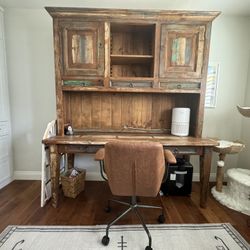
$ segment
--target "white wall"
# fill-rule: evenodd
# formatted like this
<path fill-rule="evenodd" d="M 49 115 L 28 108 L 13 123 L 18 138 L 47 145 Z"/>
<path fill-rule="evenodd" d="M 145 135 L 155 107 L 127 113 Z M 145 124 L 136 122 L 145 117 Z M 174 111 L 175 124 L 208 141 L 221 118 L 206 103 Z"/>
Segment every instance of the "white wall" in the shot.
<path fill-rule="evenodd" d="M 55 117 L 54 65 L 53 60 L 52 19 L 43 9 L 32 10 L 26 9 L 7 9 L 5 22 L 7 34 L 6 39 L 10 89 L 11 107 L 13 129 L 14 147 L 14 165 L 16 171 L 39 171 L 41 158 L 41 141 L 42 135 L 47 123 Z M 246 18 L 231 16 L 221 16 L 213 22 L 210 61 L 220 62 L 220 77 L 218 91 L 218 99 L 216 109 L 205 109 L 204 131 L 203 135 L 213 137 L 230 140 L 239 139 L 241 134 L 241 120 L 235 108 L 238 103 L 242 103 L 246 89 L 249 54 L 245 53 L 249 50 L 249 23 Z M 230 156 L 230 160 L 227 164 L 229 168 L 237 165 L 238 155 Z M 195 171 L 198 172 L 197 160 L 195 159 Z M 212 167 L 215 168 L 215 161 Z"/>
<path fill-rule="evenodd" d="M 246 146 L 245 150 L 240 154 L 238 167 L 250 169 L 250 118 L 242 117 L 239 113 L 239 117 L 240 115 L 243 122 L 242 121 L 242 126 L 241 141 L 244 142 L 245 146 Z M 246 106 L 250 107 L 250 48 L 249 50 L 245 52 L 247 53 L 249 57 L 248 67 L 249 65 L 248 72 L 248 78 L 247 85 L 245 93 L 245 100 L 240 102 L 239 104 L 242 106 Z M 250 30 L 250 17 L 248 20 L 249 28 L 249 32 Z M 250 40 L 250 31 L 249 33 L 249 42 Z"/>
<path fill-rule="evenodd" d="M 8 71 L 10 95 L 12 118 L 14 166 L 15 171 L 21 171 L 25 170 L 32 171 L 40 170 L 41 160 L 41 138 L 48 122 L 55 118 L 55 98 L 53 50 L 52 27 L 52 20 L 45 10 L 25 10 L 15 9 L 9 10 L 7 9 L 5 13 L 7 58 L 9 68 Z"/>
<path fill-rule="evenodd" d="M 222 15 L 213 22 L 211 42 L 210 55 L 209 61 L 214 62 L 219 62 L 220 66 L 217 102 L 216 108 L 212 109 L 205 109 L 203 136 L 207 136 L 227 140 L 241 140 L 241 129 L 242 119 L 237 110 L 236 105 L 243 103 L 245 96 L 247 84 L 250 43 L 250 26 L 249 19 L 245 17 L 231 16 L 224 16 Z M 241 155 L 227 155 L 225 169 L 234 167 L 238 167 L 238 158 L 243 157 Z M 215 172 L 216 162 L 218 155 L 214 153 L 212 170 Z"/>

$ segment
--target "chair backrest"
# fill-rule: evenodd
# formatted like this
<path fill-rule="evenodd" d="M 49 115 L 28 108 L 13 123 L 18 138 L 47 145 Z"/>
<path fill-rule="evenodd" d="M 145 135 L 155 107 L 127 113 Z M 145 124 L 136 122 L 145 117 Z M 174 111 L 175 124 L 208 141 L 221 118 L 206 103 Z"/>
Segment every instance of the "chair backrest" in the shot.
<path fill-rule="evenodd" d="M 165 164 L 163 147 L 160 143 L 152 142 L 124 142 L 117 141 L 113 142 L 110 142 L 105 145 L 105 154 L 104 159 L 105 167 L 105 171 L 107 175 L 110 188 L 113 195 L 126 196 L 147 196 L 154 197 L 158 194 L 165 170 Z"/>

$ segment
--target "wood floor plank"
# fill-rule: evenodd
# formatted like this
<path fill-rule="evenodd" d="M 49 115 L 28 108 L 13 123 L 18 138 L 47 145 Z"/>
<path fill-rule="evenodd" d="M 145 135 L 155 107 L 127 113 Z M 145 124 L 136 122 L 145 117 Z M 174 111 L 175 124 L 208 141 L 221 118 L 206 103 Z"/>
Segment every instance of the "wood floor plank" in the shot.
<path fill-rule="evenodd" d="M 61 189 L 60 192 L 60 204 L 58 208 L 53 208 L 49 202 L 44 208 L 40 208 L 40 181 L 13 181 L 12 183 L 0 190 L 0 232 L 9 225 L 90 225 L 105 224 L 114 218 L 117 214 L 126 209 L 125 207 L 112 203 L 112 210 L 109 214 L 104 211 L 108 199 L 113 197 L 106 182 L 86 181 L 85 190 L 75 199 L 64 197 Z M 148 198 L 140 197 L 139 202 L 158 206 L 163 204 L 166 215 L 166 223 L 231 223 L 242 235 L 250 243 L 250 216 L 245 215 L 230 209 L 220 204 L 209 193 L 207 209 L 200 208 L 199 203 L 199 193 L 200 187 L 199 183 L 193 183 L 192 193 L 191 196 L 165 196 L 154 198 Z M 148 209 L 140 209 L 141 213 L 147 224 L 157 224 L 157 219 L 160 213 L 160 210 Z M 132 212 L 118 222 L 121 224 L 138 224 L 139 222 L 136 216 Z M 129 201 L 128 197 L 123 197 L 122 200 Z"/>

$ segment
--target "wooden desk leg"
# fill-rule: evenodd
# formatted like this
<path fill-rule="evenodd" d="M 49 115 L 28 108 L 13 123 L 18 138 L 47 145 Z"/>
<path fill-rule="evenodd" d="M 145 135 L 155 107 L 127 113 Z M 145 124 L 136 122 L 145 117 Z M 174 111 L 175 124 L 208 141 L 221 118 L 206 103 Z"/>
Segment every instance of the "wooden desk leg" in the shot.
<path fill-rule="evenodd" d="M 71 153 L 69 153 L 67 154 L 68 160 L 68 169 L 72 169 L 74 166 L 74 157 L 75 155 Z"/>
<path fill-rule="evenodd" d="M 51 145 L 50 148 L 50 160 L 51 178 L 51 182 L 52 200 L 52 206 L 56 208 L 58 206 L 59 188 L 59 184 L 60 166 L 60 155 L 58 154 L 57 145 Z"/>
<path fill-rule="evenodd" d="M 204 154 L 200 156 L 200 193 L 200 207 L 205 208 L 206 208 L 206 206 L 209 188 L 209 180 L 211 167 L 212 149 L 211 147 L 204 147 L 203 153 Z"/>

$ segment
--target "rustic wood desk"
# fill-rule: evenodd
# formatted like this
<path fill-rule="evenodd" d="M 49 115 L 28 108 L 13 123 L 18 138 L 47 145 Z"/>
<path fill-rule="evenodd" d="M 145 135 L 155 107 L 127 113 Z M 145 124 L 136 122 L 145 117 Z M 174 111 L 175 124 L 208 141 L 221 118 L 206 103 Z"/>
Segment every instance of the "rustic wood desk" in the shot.
<path fill-rule="evenodd" d="M 177 155 L 199 155 L 200 159 L 200 182 L 201 186 L 200 191 L 200 206 L 205 209 L 209 187 L 209 180 L 211 165 L 212 148 L 218 143 L 210 139 L 190 137 L 179 137 L 167 135 L 142 135 L 114 134 L 110 135 L 94 134 L 87 134 L 89 135 L 60 136 L 56 136 L 45 140 L 42 142 L 49 146 L 50 150 L 52 195 L 52 207 L 58 207 L 59 183 L 59 177 L 60 173 L 59 171 L 60 153 L 95 153 L 99 148 L 104 147 L 105 143 L 114 140 L 122 140 L 145 141 L 156 141 L 163 144 L 164 148 L 169 149 Z"/>

